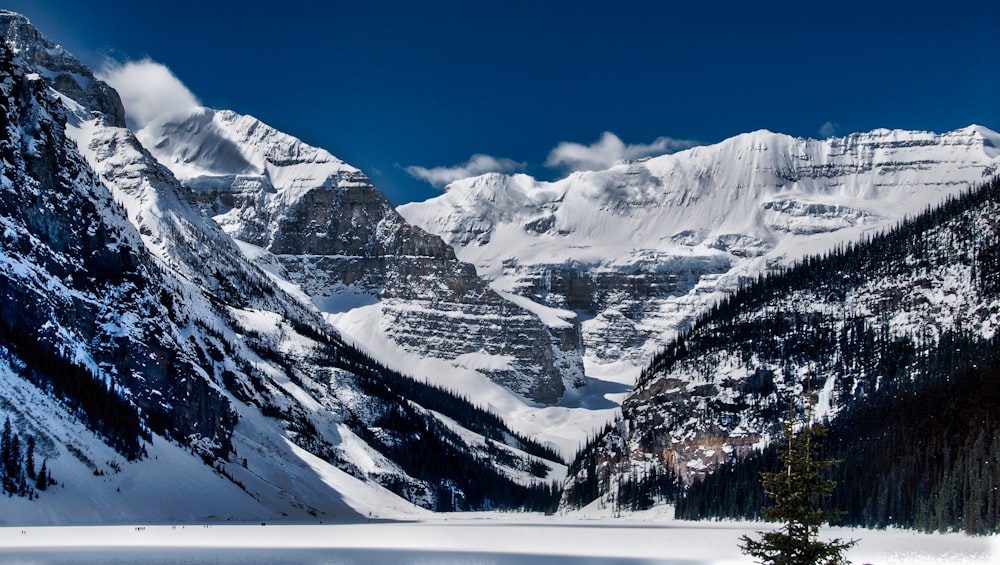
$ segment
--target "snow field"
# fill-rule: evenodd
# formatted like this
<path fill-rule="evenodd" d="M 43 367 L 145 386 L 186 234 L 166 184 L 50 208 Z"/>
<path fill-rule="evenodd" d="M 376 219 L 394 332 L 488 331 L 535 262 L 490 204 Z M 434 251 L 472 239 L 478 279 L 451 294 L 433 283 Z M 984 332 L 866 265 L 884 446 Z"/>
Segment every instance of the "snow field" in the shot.
<path fill-rule="evenodd" d="M 358 562 L 337 557 L 390 555 L 404 563 L 485 563 L 512 562 L 515 558 L 538 563 L 586 562 L 590 563 L 707 564 L 738 564 L 754 562 L 739 552 L 739 536 L 771 528 L 769 524 L 726 522 L 685 522 L 643 513 L 620 519 L 554 517 L 494 514 L 451 514 L 422 521 L 339 525 L 162 525 L 22 528 L 0 528 L 0 558 L 27 550 L 55 551 L 72 549 L 77 556 L 92 551 L 122 551 L 140 549 L 165 555 L 194 549 L 211 550 L 214 559 L 242 549 L 280 549 L 284 560 L 322 556 L 322 562 Z M 835 537 L 861 539 L 847 556 L 853 563 L 908 564 L 995 563 L 1000 556 L 998 538 L 969 537 L 959 534 L 921 534 L 897 530 L 878 531 L 826 528 L 820 532 L 823 539 Z"/>

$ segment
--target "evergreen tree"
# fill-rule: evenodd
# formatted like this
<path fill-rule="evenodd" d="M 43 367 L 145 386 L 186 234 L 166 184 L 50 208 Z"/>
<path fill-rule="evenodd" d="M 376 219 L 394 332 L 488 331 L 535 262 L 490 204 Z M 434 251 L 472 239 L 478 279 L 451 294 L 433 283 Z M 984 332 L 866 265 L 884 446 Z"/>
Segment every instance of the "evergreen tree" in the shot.
<path fill-rule="evenodd" d="M 2 436 L 0 439 L 0 470 L 5 471 L 11 458 L 12 451 L 11 447 L 12 433 L 12 429 L 9 416 L 7 416 L 3 427 Z"/>
<path fill-rule="evenodd" d="M 26 472 L 29 479 L 35 479 L 36 477 L 34 454 L 36 441 L 34 435 L 28 436 L 27 443 L 25 461 Z"/>
<path fill-rule="evenodd" d="M 39 491 L 43 491 L 47 489 L 49 485 L 50 480 L 50 476 L 47 467 L 47 461 L 44 459 L 42 465 L 37 475 L 35 486 Z"/>
<path fill-rule="evenodd" d="M 847 541 L 837 538 L 825 542 L 817 539 L 819 526 L 837 514 L 823 509 L 819 503 L 835 489 L 835 481 L 823 479 L 823 471 L 839 462 L 819 459 L 819 438 L 825 431 L 822 425 L 812 423 L 812 397 L 810 392 L 802 433 L 794 434 L 796 420 L 793 402 L 789 404 L 789 415 L 783 426 L 786 442 L 779 456 L 782 466 L 782 471 L 762 473 L 761 481 L 768 496 L 774 500 L 774 506 L 762 508 L 766 520 L 784 522 L 783 528 L 772 532 L 759 532 L 761 539 L 756 540 L 745 535 L 741 537 L 741 551 L 768 565 L 835 565 L 848 563 L 842 554 L 855 544 L 856 540 Z"/>

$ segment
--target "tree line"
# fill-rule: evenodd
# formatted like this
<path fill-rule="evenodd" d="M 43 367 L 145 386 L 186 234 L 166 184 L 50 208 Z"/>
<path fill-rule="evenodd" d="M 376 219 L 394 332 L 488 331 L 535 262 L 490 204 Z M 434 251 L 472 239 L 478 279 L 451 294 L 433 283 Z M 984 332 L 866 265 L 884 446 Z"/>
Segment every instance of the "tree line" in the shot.
<path fill-rule="evenodd" d="M 19 372 L 20 376 L 58 399 L 92 431 L 102 438 L 105 442 L 129 460 L 134 460 L 144 455 L 143 440 L 151 441 L 151 437 L 144 425 L 137 408 L 114 387 L 111 380 L 95 376 L 89 368 L 72 360 L 67 353 L 57 351 L 50 345 L 20 328 L 15 330 L 12 315 L 0 324 L 0 340 L 7 345 L 21 362 Z"/>
<path fill-rule="evenodd" d="M 23 443 L 20 435 L 13 430 L 9 416 L 7 415 L 0 438 L 0 486 L 4 495 L 34 498 L 38 498 L 38 492 L 47 490 L 49 486 L 56 484 L 47 465 L 47 460 L 42 461 L 40 468 L 36 468 L 35 452 L 36 440 L 34 435 L 29 435 Z"/>

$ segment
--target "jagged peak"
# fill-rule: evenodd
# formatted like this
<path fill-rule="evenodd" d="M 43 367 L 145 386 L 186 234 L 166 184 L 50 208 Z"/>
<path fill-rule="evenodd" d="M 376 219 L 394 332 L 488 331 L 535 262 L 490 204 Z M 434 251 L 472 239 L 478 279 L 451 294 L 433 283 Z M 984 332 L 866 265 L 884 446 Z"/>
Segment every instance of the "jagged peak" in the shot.
<path fill-rule="evenodd" d="M 18 55 L 33 69 L 39 71 L 44 75 L 55 75 L 62 72 L 76 73 L 88 81 L 94 81 L 93 72 L 61 46 L 54 43 L 34 26 L 29 19 L 20 13 L 5 10 L 0 12 L 0 34 L 14 52 Z M 89 85 L 79 85 L 84 88 Z"/>
<path fill-rule="evenodd" d="M 28 18 L 16 12 L 0 10 L 0 35 L 12 50 L 30 69 L 43 77 L 51 87 L 78 103 L 88 110 L 99 112 L 110 126 L 125 127 L 125 109 L 117 92 L 103 81 L 96 78 L 91 69 L 77 59 L 65 49 L 51 41 L 34 26 Z"/>

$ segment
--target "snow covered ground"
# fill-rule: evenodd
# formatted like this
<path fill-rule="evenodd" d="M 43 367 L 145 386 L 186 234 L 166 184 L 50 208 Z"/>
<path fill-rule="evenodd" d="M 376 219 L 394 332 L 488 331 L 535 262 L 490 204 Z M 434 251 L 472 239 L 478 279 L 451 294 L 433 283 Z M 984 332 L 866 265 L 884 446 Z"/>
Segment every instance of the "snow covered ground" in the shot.
<path fill-rule="evenodd" d="M 561 402 L 555 405 L 545 405 L 533 402 L 496 383 L 476 368 L 489 364 L 488 356 L 468 355 L 466 361 L 467 367 L 459 367 L 450 362 L 409 352 L 388 338 L 383 325 L 382 304 L 375 304 L 336 314 L 325 314 L 326 320 L 338 330 L 346 341 L 371 355 L 387 367 L 455 392 L 500 415 L 511 429 L 554 449 L 567 459 L 571 459 L 578 450 L 620 412 L 619 406 L 638 375 L 638 369 L 625 370 L 607 377 L 601 373 L 589 375 L 583 388 L 569 390 Z"/>
<path fill-rule="evenodd" d="M 189 562 L 248 563 L 425 564 L 582 563 L 599 564 L 722 564 L 753 563 L 738 550 L 740 535 L 773 527 L 769 524 L 677 521 L 658 514 L 640 513 L 623 519 L 475 513 L 442 515 L 421 521 L 328 525 L 178 525 L 0 528 L 0 562 L 7 563 L 168 563 Z M 876 531 L 827 528 L 820 532 L 824 539 L 835 537 L 861 539 L 847 556 L 853 563 L 902 564 L 997 563 L 1000 559 L 1000 539 L 948 534 L 921 534 L 898 530 Z"/>

